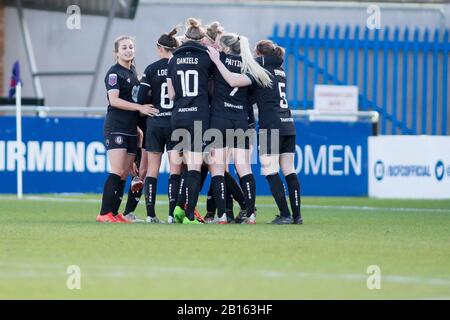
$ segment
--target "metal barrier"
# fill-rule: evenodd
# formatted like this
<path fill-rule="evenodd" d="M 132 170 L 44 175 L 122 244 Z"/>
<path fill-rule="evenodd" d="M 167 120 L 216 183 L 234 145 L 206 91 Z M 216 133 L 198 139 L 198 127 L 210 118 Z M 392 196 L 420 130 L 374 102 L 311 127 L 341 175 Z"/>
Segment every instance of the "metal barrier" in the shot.
<path fill-rule="evenodd" d="M 284 27 L 284 34 L 280 34 L 280 25 L 275 25 L 271 39 L 286 49 L 285 69 L 291 85 L 286 87 L 288 99 L 293 108 L 307 109 L 313 107 L 313 84 L 355 85 L 359 87 L 359 105 L 361 110 L 373 110 L 379 112 L 381 120 L 380 129 L 382 134 L 449 134 L 447 117 L 449 105 L 448 61 L 450 45 L 449 40 L 449 30 L 441 31 L 437 29 L 432 32 L 426 28 L 422 33 L 418 28 L 413 31 L 406 27 L 402 32 L 397 27 L 393 30 L 387 26 L 384 30 L 363 30 L 358 26 L 352 28 L 347 26 L 341 30 L 340 26 L 331 27 L 290 25 Z"/>

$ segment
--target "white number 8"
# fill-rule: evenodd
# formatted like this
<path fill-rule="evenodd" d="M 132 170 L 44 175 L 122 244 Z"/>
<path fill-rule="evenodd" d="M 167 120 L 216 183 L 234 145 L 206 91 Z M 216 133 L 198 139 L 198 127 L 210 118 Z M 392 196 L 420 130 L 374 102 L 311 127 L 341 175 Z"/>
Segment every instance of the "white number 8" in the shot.
<path fill-rule="evenodd" d="M 173 101 L 169 99 L 168 94 L 168 90 L 167 83 L 165 82 L 161 84 L 161 94 L 160 99 L 161 97 L 160 104 L 161 108 L 166 109 L 172 109 L 173 107 Z M 169 102 L 167 105 L 166 100 L 170 101 Z"/>

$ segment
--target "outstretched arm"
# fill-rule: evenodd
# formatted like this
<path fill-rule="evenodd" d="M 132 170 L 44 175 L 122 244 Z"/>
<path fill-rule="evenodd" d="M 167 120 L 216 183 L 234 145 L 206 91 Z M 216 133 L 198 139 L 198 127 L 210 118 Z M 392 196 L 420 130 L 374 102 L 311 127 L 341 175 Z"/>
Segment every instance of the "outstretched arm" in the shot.
<path fill-rule="evenodd" d="M 251 79 L 247 75 L 243 74 L 236 75 L 229 71 L 224 65 L 220 59 L 220 55 L 218 51 L 214 48 L 208 46 L 208 53 L 212 61 L 214 62 L 222 76 L 228 84 L 232 87 L 243 87 L 251 85 L 252 83 Z"/>

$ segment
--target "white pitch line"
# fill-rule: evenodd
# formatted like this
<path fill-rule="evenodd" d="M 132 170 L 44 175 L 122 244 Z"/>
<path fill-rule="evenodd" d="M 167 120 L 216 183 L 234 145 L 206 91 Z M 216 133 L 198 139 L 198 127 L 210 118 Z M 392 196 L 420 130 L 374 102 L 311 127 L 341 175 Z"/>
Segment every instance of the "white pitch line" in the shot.
<path fill-rule="evenodd" d="M 231 274 L 236 275 L 232 269 L 195 268 L 168 267 L 154 266 L 150 267 L 128 266 L 81 266 L 81 271 L 86 274 L 109 278 L 122 278 L 137 277 L 158 278 L 165 275 L 175 276 L 210 277 L 229 277 Z M 357 282 L 366 282 L 368 275 L 363 273 L 338 273 L 334 274 L 330 273 L 310 272 L 292 272 L 246 269 L 241 269 L 238 276 L 251 277 L 257 277 L 265 279 L 277 279 L 286 278 L 291 279 L 339 280 Z M 18 264 L 3 264 L 0 264 L 0 278 L 32 278 L 66 276 L 66 266 L 61 265 L 43 264 L 34 265 L 22 263 Z M 395 275 L 382 275 L 381 282 L 409 285 L 420 285 L 446 287 L 450 287 L 450 279 L 419 277 Z M 10 268 L 15 271 L 5 271 L 4 268 Z"/>
<path fill-rule="evenodd" d="M 383 207 L 357 206 L 350 206 L 344 205 L 340 206 L 322 205 L 302 205 L 302 208 L 309 209 L 314 209 L 345 210 L 368 211 L 377 211 L 384 210 L 382 211 L 405 212 L 418 212 L 441 213 L 450 213 L 450 209 L 436 208 L 413 208 L 391 207 L 387 208 Z M 97 199 L 75 198 L 54 197 L 42 196 L 23 196 L 25 197 L 21 200 L 36 201 L 66 202 L 73 203 L 77 202 L 96 203 L 100 203 L 101 199 Z M 9 196 L 0 196 L 0 201 L 4 201 L 19 200 L 15 197 Z M 268 208 L 277 208 L 276 204 L 257 204 L 257 207 Z M 167 205 L 169 201 L 159 201 L 155 202 L 160 205 Z M 138 204 L 143 205 L 143 200 Z"/>

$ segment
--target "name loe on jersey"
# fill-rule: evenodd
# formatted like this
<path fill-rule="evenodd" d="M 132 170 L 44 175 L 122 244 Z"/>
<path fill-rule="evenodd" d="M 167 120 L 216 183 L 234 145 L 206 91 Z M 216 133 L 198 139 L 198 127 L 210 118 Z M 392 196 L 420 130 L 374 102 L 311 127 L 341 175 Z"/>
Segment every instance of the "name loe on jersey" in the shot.
<path fill-rule="evenodd" d="M 165 76 L 166 78 L 167 74 L 167 69 L 158 69 L 157 74 L 159 76 Z"/>

